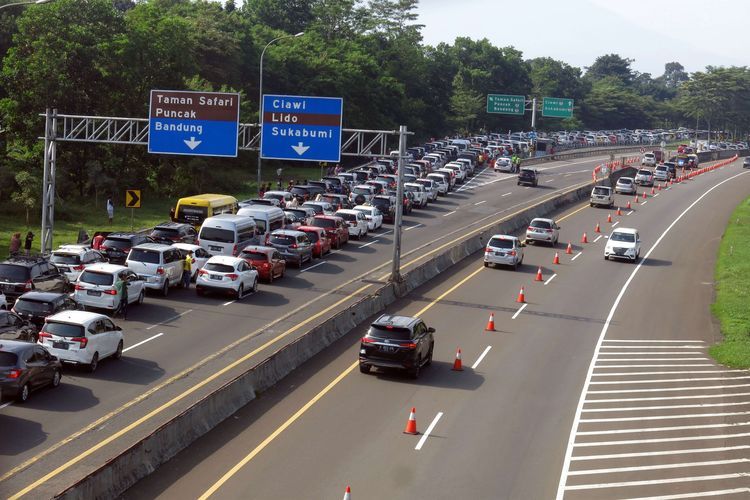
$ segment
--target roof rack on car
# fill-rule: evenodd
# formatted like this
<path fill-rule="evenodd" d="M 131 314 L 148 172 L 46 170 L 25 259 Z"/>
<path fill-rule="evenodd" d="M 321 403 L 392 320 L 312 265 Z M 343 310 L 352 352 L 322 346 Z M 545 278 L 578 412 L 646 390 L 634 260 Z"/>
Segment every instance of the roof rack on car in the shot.
<path fill-rule="evenodd" d="M 26 262 L 37 262 L 46 260 L 45 256 L 41 254 L 21 255 L 20 254 L 9 258 L 5 262 L 21 261 Z"/>

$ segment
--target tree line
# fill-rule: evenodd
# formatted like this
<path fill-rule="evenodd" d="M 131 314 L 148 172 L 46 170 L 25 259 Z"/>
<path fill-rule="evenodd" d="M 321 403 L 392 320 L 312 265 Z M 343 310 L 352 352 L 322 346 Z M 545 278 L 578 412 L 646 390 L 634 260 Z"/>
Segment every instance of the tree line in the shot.
<path fill-rule="evenodd" d="M 631 66 L 634 61 L 615 54 L 601 55 L 588 68 L 578 68 L 551 58 L 526 59 L 514 46 L 496 47 L 486 39 L 457 38 L 452 44 L 425 45 L 417 19 L 417 0 L 257 0 L 210 2 L 203 0 L 55 0 L 46 4 L 0 10 L 0 116 L 5 154 L 0 161 L 0 203 L 36 210 L 41 187 L 43 119 L 38 114 L 55 107 L 60 113 L 104 116 L 147 117 L 150 89 L 175 89 L 241 92 L 241 122 L 257 122 L 259 57 L 266 44 L 278 35 L 304 32 L 304 36 L 282 40 L 269 48 L 264 59 L 264 93 L 343 97 L 345 128 L 392 129 L 404 123 L 419 139 L 480 130 L 497 131 L 529 129 L 529 118 L 485 113 L 485 100 L 488 93 L 575 98 L 575 117 L 568 119 L 539 118 L 539 129 L 561 130 L 707 126 L 744 133 L 750 129 L 750 70 L 746 67 L 707 67 L 705 71 L 688 74 L 679 62 L 668 62 L 661 76 L 636 72 Z M 238 160 L 229 160 L 149 155 L 144 148 L 111 145 L 103 146 L 67 143 L 58 149 L 57 186 L 61 204 L 113 192 L 133 183 L 166 196 L 236 187 L 236 169 L 250 166 L 254 154 L 243 152 Z"/>

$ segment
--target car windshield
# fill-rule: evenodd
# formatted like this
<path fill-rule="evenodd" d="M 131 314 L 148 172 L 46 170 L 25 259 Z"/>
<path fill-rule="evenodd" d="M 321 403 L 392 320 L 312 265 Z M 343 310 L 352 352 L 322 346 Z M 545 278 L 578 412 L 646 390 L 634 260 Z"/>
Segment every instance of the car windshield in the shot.
<path fill-rule="evenodd" d="M 304 231 L 307 235 L 310 242 L 314 243 L 318 241 L 319 240 L 319 236 L 317 231 Z"/>
<path fill-rule="evenodd" d="M 296 237 L 289 235 L 272 235 L 270 239 L 270 243 L 276 245 L 288 246 L 296 243 Z"/>
<path fill-rule="evenodd" d="M 52 310 L 52 304 L 47 302 L 42 302 L 31 300 L 25 299 L 22 297 L 15 302 L 14 309 L 19 312 L 33 314 L 49 314 Z"/>
<path fill-rule="evenodd" d="M 335 228 L 335 221 L 330 219 L 322 219 L 316 218 L 312 220 L 312 225 L 316 227 L 325 228 Z"/>
<path fill-rule="evenodd" d="M 4 351 L 0 351 L 0 367 L 12 367 L 16 366 L 18 358 L 16 354 L 11 352 Z"/>
<path fill-rule="evenodd" d="M 203 267 L 208 271 L 212 271 L 222 273 L 230 273 L 234 272 L 234 267 L 230 265 L 218 263 L 208 263 Z"/>
<path fill-rule="evenodd" d="M 550 229 L 552 226 L 550 222 L 548 221 L 539 220 L 535 220 L 531 222 L 530 226 L 533 227 L 537 228 Z"/>
<path fill-rule="evenodd" d="M 611 241 L 630 242 L 631 243 L 635 242 L 635 235 L 632 233 L 617 232 L 613 232 L 610 238 L 610 242 Z"/>
<path fill-rule="evenodd" d="M 410 339 L 410 331 L 408 328 L 390 327 L 371 325 L 371 326 L 367 334 L 368 337 L 374 337 L 384 339 L 400 340 L 401 341 Z"/>
<path fill-rule="evenodd" d="M 632 179 L 628 178 L 620 178 L 618 181 L 619 184 L 628 185 L 632 184 Z"/>
<path fill-rule="evenodd" d="M 160 228 L 156 228 L 152 231 L 151 236 L 157 238 L 174 238 L 179 237 L 179 231 L 176 229 Z"/>
<path fill-rule="evenodd" d="M 126 249 L 131 248 L 131 242 L 129 239 L 111 238 L 107 238 L 102 244 L 102 246 L 111 248 Z"/>
<path fill-rule="evenodd" d="M 511 249 L 514 247 L 513 240 L 502 238 L 492 238 L 488 244 L 488 246 L 495 248 L 507 249 Z"/>
<path fill-rule="evenodd" d="M 270 199 L 283 200 L 285 195 L 273 193 L 265 193 L 263 198 Z"/>
<path fill-rule="evenodd" d="M 25 282 L 28 278 L 30 273 L 28 268 L 24 266 L 15 265 L 11 264 L 0 264 L 0 281 L 17 282 Z"/>
<path fill-rule="evenodd" d="M 667 167 L 665 166 L 657 166 L 655 170 L 660 171 L 666 171 L 667 169 Z"/>
<path fill-rule="evenodd" d="M 203 226 L 201 230 L 199 238 L 202 240 L 218 242 L 223 243 L 234 243 L 234 232 L 230 230 L 218 228 Z"/>
<path fill-rule="evenodd" d="M 294 195 L 299 196 L 304 196 L 309 194 L 309 191 L 306 189 L 297 187 L 293 187 L 290 192 Z"/>
<path fill-rule="evenodd" d="M 79 281 L 95 285 L 99 285 L 108 286 L 112 285 L 114 277 L 112 274 L 107 273 L 103 273 L 87 270 L 85 270 L 78 279 Z"/>
<path fill-rule="evenodd" d="M 304 206 L 312 208 L 315 212 L 317 214 L 322 214 L 324 210 L 322 206 L 315 204 L 307 203 L 307 202 L 302 205 Z"/>
<path fill-rule="evenodd" d="M 50 258 L 50 261 L 56 264 L 71 264 L 76 265 L 80 263 L 80 255 L 74 254 L 53 253 Z"/>
<path fill-rule="evenodd" d="M 356 221 L 357 219 L 356 215 L 351 213 L 337 213 L 336 215 L 342 218 L 347 221 Z"/>
<path fill-rule="evenodd" d="M 604 187 L 595 187 L 594 190 L 594 194 L 599 195 L 608 195 L 610 194 L 610 190 L 608 188 Z"/>
<path fill-rule="evenodd" d="M 307 212 L 303 210 L 299 210 L 289 209 L 287 211 L 295 215 L 299 218 L 304 219 L 307 217 Z"/>
<path fill-rule="evenodd" d="M 259 261 L 267 261 L 267 254 L 263 252 L 249 251 L 242 251 L 239 256 L 239 257 L 250 260 Z"/>
<path fill-rule="evenodd" d="M 266 221 L 265 221 L 261 219 L 256 219 L 254 218 L 256 225 L 256 231 L 260 234 L 264 234 L 266 231 Z"/>
<path fill-rule="evenodd" d="M 532 170 L 522 169 L 520 172 L 520 174 L 526 176 L 530 176 L 534 175 L 534 171 Z"/>
<path fill-rule="evenodd" d="M 383 207 L 387 210 L 390 205 L 390 201 L 386 199 L 379 198 L 375 198 L 371 201 L 372 205 L 373 205 L 380 208 Z"/>
<path fill-rule="evenodd" d="M 641 170 L 637 173 L 640 175 L 649 176 L 651 175 L 651 172 L 647 170 Z"/>
<path fill-rule="evenodd" d="M 368 189 L 363 188 L 355 187 L 353 191 L 356 194 L 360 194 L 367 195 L 371 194 L 371 191 Z"/>
<path fill-rule="evenodd" d="M 84 337 L 85 335 L 84 330 L 82 325 L 78 325 L 53 321 L 47 321 L 43 327 L 43 331 L 61 337 Z"/>
<path fill-rule="evenodd" d="M 151 250 L 139 249 L 136 248 L 131 250 L 127 260 L 131 261 L 140 262 L 148 264 L 160 264 L 160 253 L 156 251 Z"/>

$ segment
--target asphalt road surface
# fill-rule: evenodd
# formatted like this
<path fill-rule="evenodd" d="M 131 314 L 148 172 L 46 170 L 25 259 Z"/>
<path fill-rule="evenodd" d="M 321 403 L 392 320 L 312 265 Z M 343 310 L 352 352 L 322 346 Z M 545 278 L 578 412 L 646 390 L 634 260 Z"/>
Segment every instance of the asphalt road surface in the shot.
<path fill-rule="evenodd" d="M 35 392 L 25 406 L 5 401 L 0 406 L 0 424 L 6 431 L 0 441 L 0 494 L 11 494 L 31 485 L 38 487 L 41 478 L 60 467 L 69 473 L 85 451 L 91 454 L 96 447 L 101 455 L 85 457 L 89 463 L 105 459 L 126 446 L 131 432 L 147 425 L 154 429 L 162 420 L 143 416 L 176 398 L 204 378 L 213 367 L 243 360 L 229 376 L 302 334 L 308 328 L 344 307 L 374 284 L 372 280 L 385 279 L 390 270 L 392 227 L 387 225 L 362 241 L 353 240 L 343 249 L 300 270 L 290 269 L 285 278 L 270 285 L 261 284 L 259 294 L 236 301 L 218 297 L 197 297 L 193 291 L 172 289 L 167 298 L 148 294 L 144 305 L 130 308 L 127 322 L 116 320 L 125 329 L 126 351 L 122 361 L 103 360 L 95 374 L 66 368 L 60 389 Z M 590 180 L 592 167 L 604 160 L 600 157 L 539 165 L 540 183 L 538 188 L 517 187 L 514 175 L 482 170 L 454 192 L 425 208 L 405 217 L 402 256 L 407 269 L 452 243 L 455 239 L 568 188 Z M 188 405 L 194 398 L 186 398 L 171 408 L 176 412 Z"/>
<path fill-rule="evenodd" d="M 358 373 L 356 359 L 364 326 L 333 345 L 128 491 L 123 498 L 339 498 L 349 484 L 356 499 L 470 498 L 493 499 L 597 498 L 686 498 L 700 496 L 746 499 L 750 490 L 748 455 L 750 444 L 749 372 L 723 369 L 707 357 L 707 346 L 720 337 L 710 315 L 714 260 L 723 229 L 734 207 L 750 193 L 750 172 L 736 163 L 660 192 L 607 223 L 608 210 L 581 205 L 557 216 L 561 228 L 560 247 L 527 246 L 523 267 L 518 270 L 484 268 L 479 253 L 391 306 L 388 312 L 420 316 L 437 329 L 434 363 L 415 381 L 394 372 Z M 612 225 L 638 228 L 643 246 L 639 264 L 603 260 L 603 248 Z M 419 436 L 402 434 L 411 408 L 415 407 Z M 464 372 L 451 371 L 457 347 L 462 348 Z M 494 313 L 497 332 L 484 331 L 490 313 Z M 575 244 L 571 256 L 563 252 L 568 239 Z M 523 285 L 527 304 L 515 302 Z M 542 266 L 543 282 L 534 282 L 538 266 Z M 585 230 L 591 243 L 578 243 Z M 560 254 L 561 264 L 552 264 L 555 251 Z M 592 232 L 598 221 L 604 233 Z"/>

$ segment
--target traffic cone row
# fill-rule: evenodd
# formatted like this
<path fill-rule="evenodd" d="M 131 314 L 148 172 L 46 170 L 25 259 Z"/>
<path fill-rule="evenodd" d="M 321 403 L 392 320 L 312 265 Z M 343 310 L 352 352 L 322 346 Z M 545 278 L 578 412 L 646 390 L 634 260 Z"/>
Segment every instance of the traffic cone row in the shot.
<path fill-rule="evenodd" d="M 645 190 L 642 194 L 642 198 L 645 199 L 647 198 L 647 195 Z"/>
<path fill-rule="evenodd" d="M 632 202 L 628 201 L 626 207 L 629 211 L 632 208 L 631 203 Z"/>
<path fill-rule="evenodd" d="M 617 211 L 616 209 L 616 214 L 617 216 L 621 216 L 622 214 L 620 207 L 618 205 Z"/>

